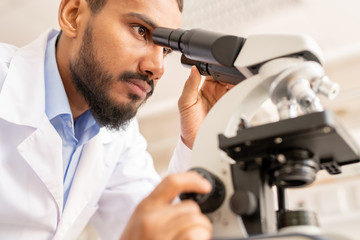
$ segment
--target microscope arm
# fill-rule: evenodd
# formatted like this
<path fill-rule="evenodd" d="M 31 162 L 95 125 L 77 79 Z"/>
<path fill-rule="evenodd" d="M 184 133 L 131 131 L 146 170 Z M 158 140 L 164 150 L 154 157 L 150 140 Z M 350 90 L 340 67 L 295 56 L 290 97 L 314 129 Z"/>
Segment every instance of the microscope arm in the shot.
<path fill-rule="evenodd" d="M 204 121 L 198 133 L 194 144 L 191 163 L 191 168 L 198 167 L 204 167 L 215 175 L 221 178 L 225 186 L 233 186 L 230 165 L 234 161 L 219 149 L 218 134 L 223 133 L 228 136 L 235 136 L 240 118 L 250 119 L 267 99 L 270 97 L 269 88 L 273 79 L 273 69 L 277 68 L 280 73 L 281 65 L 285 69 L 290 65 L 295 65 L 301 63 L 296 59 L 279 59 L 274 62 L 267 63 L 274 66 L 268 68 L 265 64 L 260 74 L 256 75 L 240 83 L 233 88 L 216 103 L 210 111 Z M 239 216 L 233 213 L 227 204 L 223 204 L 218 210 L 207 215 L 211 218 L 215 219 L 218 224 L 214 225 L 214 237 L 221 233 L 221 237 L 237 237 L 241 236 L 246 237 L 247 233 Z M 261 211 L 269 211 L 262 213 L 270 216 L 275 216 L 273 212 L 273 204 L 268 202 L 262 202 Z M 276 232 L 276 226 L 272 225 L 277 221 L 273 219 L 272 223 L 265 223 L 265 232 Z M 229 202 L 230 198 L 233 194 L 233 187 L 226 188 L 225 202 Z M 270 189 L 263 189 L 263 195 L 272 194 Z M 272 71 L 268 73 L 267 69 Z"/>
<path fill-rule="evenodd" d="M 269 96 L 268 92 L 261 84 L 265 81 L 258 76 L 256 76 L 244 81 L 234 87 L 215 104 L 206 117 L 196 137 L 194 144 L 191 162 L 191 167 L 206 167 L 209 171 L 218 176 L 220 176 L 225 186 L 232 186 L 232 181 L 229 161 L 232 161 L 223 152 L 219 150 L 218 143 L 218 133 L 232 134 L 240 116 L 251 117 L 262 104 Z M 241 236 L 246 237 L 247 233 L 242 223 L 241 218 L 233 213 L 228 206 L 224 204 L 219 210 L 211 214 L 210 217 L 215 219 L 219 224 L 213 225 L 214 237 L 237 237 Z M 231 187 L 226 189 L 225 202 L 228 202 L 233 193 L 233 188 Z"/>

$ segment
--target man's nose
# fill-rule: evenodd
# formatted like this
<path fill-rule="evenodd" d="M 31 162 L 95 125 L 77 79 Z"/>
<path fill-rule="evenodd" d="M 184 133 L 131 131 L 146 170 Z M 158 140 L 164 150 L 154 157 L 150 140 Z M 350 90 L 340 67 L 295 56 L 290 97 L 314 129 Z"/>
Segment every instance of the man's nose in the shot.
<path fill-rule="evenodd" d="M 148 75 L 149 79 L 153 79 L 156 80 L 160 79 L 164 72 L 164 52 L 163 47 L 153 45 L 141 60 L 140 65 L 140 71 L 144 74 Z"/>

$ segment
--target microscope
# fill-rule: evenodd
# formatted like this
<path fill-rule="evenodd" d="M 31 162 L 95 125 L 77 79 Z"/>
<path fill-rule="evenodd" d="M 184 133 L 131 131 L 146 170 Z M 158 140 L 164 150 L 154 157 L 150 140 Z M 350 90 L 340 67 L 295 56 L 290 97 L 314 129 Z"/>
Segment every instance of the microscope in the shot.
<path fill-rule="evenodd" d="M 330 111 L 323 108 L 319 96 L 332 99 L 339 93 L 339 86 L 325 75 L 321 50 L 313 40 L 303 35 L 282 35 L 278 34 L 254 35 L 244 38 L 198 29 L 187 30 L 179 29 L 155 28 L 152 41 L 156 44 L 182 52 L 181 63 L 186 66 L 195 65 L 203 76 L 211 76 L 216 80 L 235 85 L 212 108 L 205 119 L 199 131 L 194 144 L 190 170 L 196 171 L 209 180 L 213 187 L 212 191 L 205 195 L 190 193 L 181 194 L 180 199 L 192 199 L 198 203 L 202 212 L 210 219 L 213 225 L 213 239 L 249 239 L 263 240 L 268 239 L 291 240 L 339 240 L 344 238 L 327 235 L 321 232 L 315 213 L 307 210 L 289 210 L 286 205 L 286 189 L 304 187 L 314 182 L 318 171 L 325 170 L 330 174 L 340 174 L 341 166 L 360 162 L 360 148 L 336 119 Z M 269 97 L 277 109 L 279 121 L 251 127 L 249 121 L 262 105 Z"/>

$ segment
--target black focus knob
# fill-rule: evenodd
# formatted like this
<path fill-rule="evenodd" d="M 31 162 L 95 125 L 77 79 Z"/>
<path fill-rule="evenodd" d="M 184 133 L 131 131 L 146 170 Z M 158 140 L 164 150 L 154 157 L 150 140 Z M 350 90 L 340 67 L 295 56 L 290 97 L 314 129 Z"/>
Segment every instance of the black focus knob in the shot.
<path fill-rule="evenodd" d="M 241 216 L 250 216 L 255 213 L 258 209 L 257 199 L 253 193 L 248 191 L 243 191 L 239 190 L 235 192 L 234 193 L 230 200 L 230 207 L 233 212 Z"/>
<path fill-rule="evenodd" d="M 209 181 L 212 186 L 212 190 L 208 193 L 206 194 L 188 193 L 184 193 L 180 195 L 180 199 L 182 200 L 189 199 L 193 200 L 198 203 L 198 204 L 200 208 L 203 213 L 210 213 L 214 211 L 220 207 L 223 202 L 225 198 L 225 187 L 223 183 L 219 178 L 208 171 L 202 168 L 194 168 L 189 170 L 198 172 L 202 177 L 203 177 Z"/>

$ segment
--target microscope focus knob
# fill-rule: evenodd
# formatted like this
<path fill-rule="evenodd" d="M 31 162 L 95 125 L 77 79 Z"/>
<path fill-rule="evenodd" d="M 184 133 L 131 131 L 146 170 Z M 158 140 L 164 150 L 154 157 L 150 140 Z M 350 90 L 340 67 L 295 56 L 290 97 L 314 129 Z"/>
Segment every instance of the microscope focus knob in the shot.
<path fill-rule="evenodd" d="M 202 168 L 192 168 L 191 171 L 195 171 L 197 172 L 203 177 L 209 181 L 212 186 L 212 190 L 208 193 L 206 194 L 188 193 L 184 193 L 180 195 L 180 199 L 182 200 L 189 199 L 193 200 L 198 203 L 198 204 L 200 208 L 203 213 L 210 213 L 216 210 L 220 207 L 223 202 L 225 198 L 225 187 L 223 183 L 219 178 L 208 171 Z"/>
<path fill-rule="evenodd" d="M 258 208 L 257 200 L 255 196 L 252 192 L 237 190 L 232 196 L 230 200 L 230 207 L 233 212 L 241 216 L 250 216 L 256 212 Z"/>

